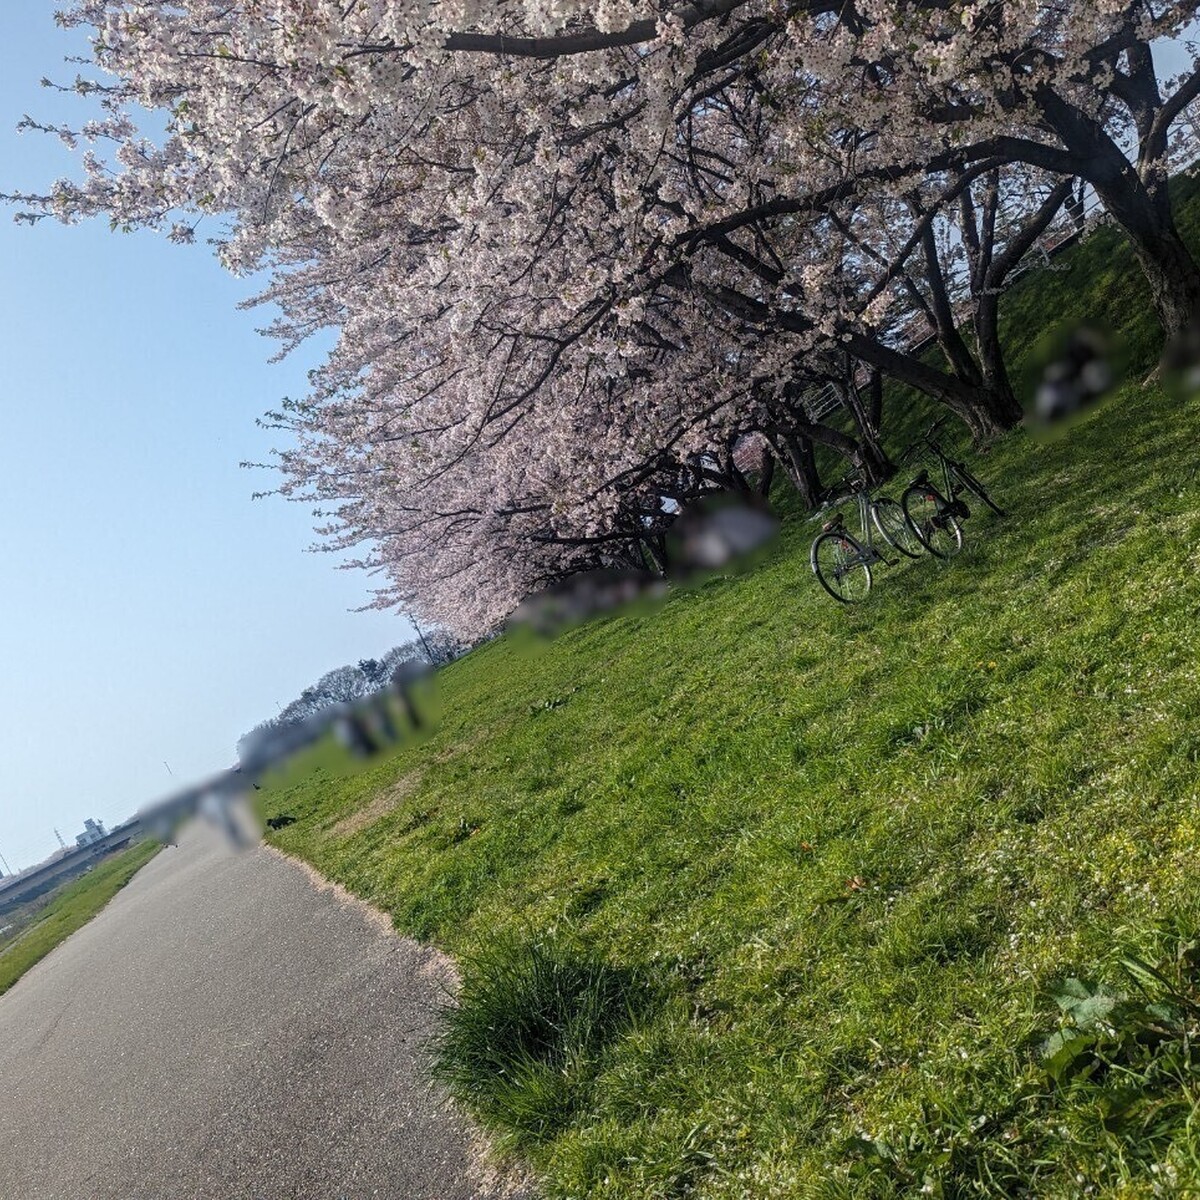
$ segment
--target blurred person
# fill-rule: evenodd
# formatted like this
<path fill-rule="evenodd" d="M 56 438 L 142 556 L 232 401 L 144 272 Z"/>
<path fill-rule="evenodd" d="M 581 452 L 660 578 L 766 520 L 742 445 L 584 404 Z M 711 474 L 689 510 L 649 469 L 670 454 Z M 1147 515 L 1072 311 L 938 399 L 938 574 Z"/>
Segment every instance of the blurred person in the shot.
<path fill-rule="evenodd" d="M 1188 399 L 1200 392 L 1200 313 L 1197 313 L 1179 335 L 1169 342 L 1164 351 L 1161 366 L 1166 384 L 1181 399 Z"/>
<path fill-rule="evenodd" d="M 724 494 L 704 498 L 686 507 L 669 531 L 673 574 L 684 578 L 693 573 L 725 569 L 768 545 L 778 533 L 779 521 L 770 512 L 739 497 Z"/>
<path fill-rule="evenodd" d="M 376 692 L 367 700 L 367 708 L 376 734 L 384 743 L 393 744 L 398 740 L 398 732 L 386 692 Z"/>
<path fill-rule="evenodd" d="M 222 833 L 235 849 L 244 849 L 253 844 L 254 838 L 250 835 L 245 817 L 238 812 L 238 798 L 221 790 L 213 790 L 206 793 L 200 801 L 199 811 L 208 821 Z"/>
<path fill-rule="evenodd" d="M 1054 423 L 1070 418 L 1105 395 L 1115 382 L 1107 341 L 1098 331 L 1087 326 L 1081 326 L 1071 333 L 1061 351 L 1045 368 L 1035 396 L 1035 413 L 1045 423 Z"/>
<path fill-rule="evenodd" d="M 527 597 L 509 617 L 509 627 L 526 626 L 541 637 L 553 637 L 564 629 L 648 597 L 662 593 L 665 587 L 661 577 L 651 571 L 622 568 L 596 568 L 569 576 Z"/>
<path fill-rule="evenodd" d="M 333 732 L 338 742 L 354 756 L 360 758 L 367 758 L 377 753 L 378 747 L 371 735 L 363 718 L 352 710 L 338 714 L 333 723 Z"/>
<path fill-rule="evenodd" d="M 415 702 L 415 687 L 431 672 L 428 664 L 417 659 L 407 659 L 400 662 L 392 672 L 389 683 L 389 692 L 396 698 L 407 721 L 414 732 L 422 730 L 423 722 Z"/>

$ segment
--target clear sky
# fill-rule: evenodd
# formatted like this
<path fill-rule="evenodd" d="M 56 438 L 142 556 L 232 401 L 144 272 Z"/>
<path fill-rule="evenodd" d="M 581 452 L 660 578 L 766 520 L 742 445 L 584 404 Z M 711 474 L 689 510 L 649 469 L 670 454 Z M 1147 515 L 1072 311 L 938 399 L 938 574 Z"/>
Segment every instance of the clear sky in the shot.
<path fill-rule="evenodd" d="M 232 764 L 237 738 L 327 670 L 386 650 L 412 636 L 405 620 L 393 614 L 351 612 L 369 598 L 370 578 L 360 571 L 337 571 L 329 554 L 304 554 L 313 541 L 311 511 L 275 498 L 251 501 L 251 492 L 271 486 L 269 475 L 238 469 L 240 460 L 264 461 L 277 435 L 257 429 L 254 421 L 287 394 L 301 395 L 317 349 L 277 366 L 267 364 L 274 345 L 254 332 L 267 314 L 238 312 L 234 306 L 255 289 L 224 274 L 205 246 L 178 248 L 155 236 L 110 234 L 106 224 L 17 226 L 0 208 L 0 854 L 17 870 L 56 849 L 55 825 L 70 844 L 89 815 L 114 823 L 176 785 Z M 87 50 L 54 25 L 49 4 L 20 3 L 10 15 L 0 56 L 0 191 L 45 189 L 57 176 L 78 174 L 72 154 L 46 135 L 14 132 L 20 117 L 85 119 L 79 102 L 39 88 L 42 76 L 69 81 L 78 69 L 62 57 Z"/>

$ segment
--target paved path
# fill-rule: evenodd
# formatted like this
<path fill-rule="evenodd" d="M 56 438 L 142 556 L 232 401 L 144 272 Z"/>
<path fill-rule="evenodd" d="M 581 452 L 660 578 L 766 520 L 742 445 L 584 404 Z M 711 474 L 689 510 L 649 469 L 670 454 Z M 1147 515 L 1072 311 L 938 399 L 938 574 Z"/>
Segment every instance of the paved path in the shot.
<path fill-rule="evenodd" d="M 470 1133 L 426 1082 L 423 1047 L 441 988 L 433 954 L 388 933 L 355 908 L 314 887 L 303 870 L 262 848 L 235 855 L 211 830 L 199 825 L 186 833 L 181 848 L 162 851 L 98 917 L 29 972 L 0 1001 L 0 1197 L 24 1200 L 132 1200 L 212 1196 L 213 1200 L 386 1197 L 401 1200 L 490 1200 L 503 1192 L 479 1170 Z"/>

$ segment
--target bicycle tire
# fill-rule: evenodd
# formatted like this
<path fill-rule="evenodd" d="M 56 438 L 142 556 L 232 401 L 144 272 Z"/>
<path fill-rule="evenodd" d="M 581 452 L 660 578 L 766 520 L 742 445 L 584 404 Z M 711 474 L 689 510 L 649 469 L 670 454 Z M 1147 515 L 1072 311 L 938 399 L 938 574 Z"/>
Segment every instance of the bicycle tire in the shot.
<path fill-rule="evenodd" d="M 961 550 L 963 542 L 961 526 L 954 517 L 944 514 L 945 500 L 937 491 L 927 484 L 911 486 L 903 493 L 901 504 L 912 531 L 924 547 L 935 557 L 942 559 L 953 557 Z"/>
<path fill-rule="evenodd" d="M 814 541 L 810 555 L 811 566 L 818 581 L 826 592 L 841 603 L 857 603 L 866 597 L 873 584 L 870 568 L 863 555 L 863 548 L 847 532 L 836 530 L 820 534 Z"/>
<path fill-rule="evenodd" d="M 881 497 L 871 504 L 871 518 L 881 537 L 897 552 L 912 559 L 920 558 L 925 549 L 924 544 L 915 536 L 902 507 L 898 502 L 886 497 Z"/>
<path fill-rule="evenodd" d="M 1007 517 L 1007 512 L 996 504 L 991 498 L 983 484 L 964 466 L 956 463 L 953 468 L 953 473 L 958 477 L 965 487 L 969 490 L 999 516 Z"/>

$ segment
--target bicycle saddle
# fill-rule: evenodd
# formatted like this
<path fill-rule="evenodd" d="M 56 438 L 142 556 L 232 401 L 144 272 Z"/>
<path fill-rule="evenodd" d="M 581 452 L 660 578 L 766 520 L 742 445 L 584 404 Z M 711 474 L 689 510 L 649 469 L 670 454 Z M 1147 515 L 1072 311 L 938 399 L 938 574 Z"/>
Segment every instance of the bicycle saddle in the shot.
<path fill-rule="evenodd" d="M 822 525 L 822 532 L 830 532 L 842 526 L 843 522 L 843 517 L 840 512 Z"/>
<path fill-rule="evenodd" d="M 909 486 L 918 486 L 928 482 L 928 469 L 923 469 L 920 473 L 911 480 Z"/>

